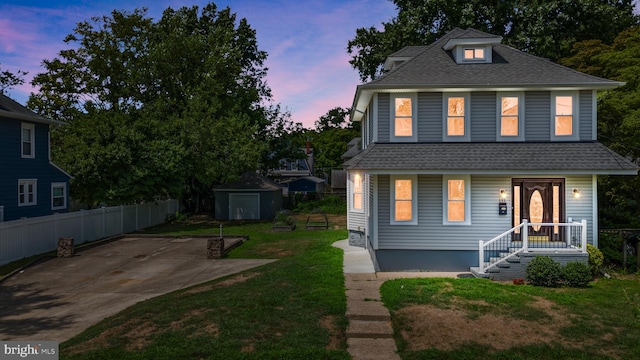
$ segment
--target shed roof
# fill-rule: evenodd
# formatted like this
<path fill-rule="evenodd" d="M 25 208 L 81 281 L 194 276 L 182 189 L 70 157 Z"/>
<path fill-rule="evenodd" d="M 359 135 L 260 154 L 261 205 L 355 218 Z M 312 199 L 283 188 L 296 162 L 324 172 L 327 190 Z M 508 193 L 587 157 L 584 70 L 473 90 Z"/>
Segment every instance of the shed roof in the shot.
<path fill-rule="evenodd" d="M 273 191 L 282 190 L 281 186 L 280 186 L 268 178 L 256 173 L 245 173 L 238 181 L 231 183 L 226 183 L 215 189 L 215 191 L 234 191 L 232 190 L 243 191 L 249 190 L 256 191 Z"/>

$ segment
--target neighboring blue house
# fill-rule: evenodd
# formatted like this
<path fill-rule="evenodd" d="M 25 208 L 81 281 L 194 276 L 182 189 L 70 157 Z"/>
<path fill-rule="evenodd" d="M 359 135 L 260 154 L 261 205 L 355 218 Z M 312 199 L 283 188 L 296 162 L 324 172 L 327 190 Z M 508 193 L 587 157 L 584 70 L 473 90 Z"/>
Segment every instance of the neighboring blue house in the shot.
<path fill-rule="evenodd" d="M 62 122 L 51 120 L 41 117 L 4 95 L 0 93 L 0 221 L 9 221 L 19 219 L 23 217 L 33 217 L 49 215 L 58 212 L 68 212 L 69 179 L 72 177 L 50 161 L 50 147 L 49 126 L 54 125 L 63 125 Z"/>
<path fill-rule="evenodd" d="M 362 151 L 344 164 L 348 174 L 348 227 L 350 244 L 368 248 L 378 270 L 471 270 L 482 277 L 505 269 L 537 253 L 553 254 L 558 257 L 586 259 L 586 243 L 598 245 L 597 179 L 599 175 L 637 175 L 638 166 L 597 142 L 597 91 L 618 88 L 622 83 L 585 74 L 501 44 L 501 37 L 474 30 L 456 28 L 431 45 L 407 47 L 388 57 L 385 63 L 386 74 L 356 88 L 350 119 L 362 122 Z"/>

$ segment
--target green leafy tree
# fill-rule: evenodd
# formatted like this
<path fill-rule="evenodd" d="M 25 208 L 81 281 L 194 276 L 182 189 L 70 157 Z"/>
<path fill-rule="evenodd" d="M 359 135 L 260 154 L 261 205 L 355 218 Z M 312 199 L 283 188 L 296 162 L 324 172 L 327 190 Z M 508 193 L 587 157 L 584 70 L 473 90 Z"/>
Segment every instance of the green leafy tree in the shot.
<path fill-rule="evenodd" d="M 53 158 L 74 176 L 71 193 L 73 197 L 91 204 L 133 202 L 153 199 L 159 196 L 170 196 L 182 198 L 190 211 L 197 211 L 202 198 L 211 194 L 215 185 L 237 178 L 242 172 L 257 168 L 260 157 L 267 146 L 258 138 L 268 123 L 268 110 L 263 107 L 271 98 L 270 90 L 264 81 L 266 53 L 258 49 L 255 32 L 244 19 L 238 20 L 228 7 L 219 11 L 213 2 L 200 9 L 196 6 L 165 10 L 157 22 L 147 16 L 146 9 L 137 9 L 132 12 L 114 11 L 108 16 L 96 17 L 80 23 L 64 40 L 73 47 L 60 52 L 57 58 L 43 61 L 46 72 L 36 75 L 32 83 L 41 89 L 29 99 L 28 106 L 42 115 L 69 123 L 53 134 Z"/>
<path fill-rule="evenodd" d="M 430 44 L 455 27 L 466 28 L 470 27 L 493 34 L 502 36 L 506 44 L 538 56 L 548 58 L 555 61 L 570 54 L 572 43 L 589 39 L 601 39 L 606 42 L 611 42 L 620 31 L 638 22 L 637 16 L 633 14 L 633 0 L 463 0 L 393 0 L 399 14 L 388 22 L 384 22 L 382 30 L 373 27 L 357 29 L 355 37 L 348 42 L 347 52 L 352 55 L 351 64 L 359 73 L 362 81 L 374 79 L 383 74 L 382 66 L 387 56 L 399 50 L 405 46 Z"/>
<path fill-rule="evenodd" d="M 640 55 L 640 26 L 633 26 L 621 32 L 610 45 L 598 39 L 575 43 L 573 55 L 560 61 L 565 65 L 590 74 L 625 82 L 624 86 L 598 94 L 598 137 L 601 142 L 617 152 L 638 163 L 640 158 Z M 636 176 L 604 176 L 599 179 L 599 203 L 601 218 L 601 225 L 607 227 L 640 227 L 640 178 Z"/>
<path fill-rule="evenodd" d="M 0 67 L 0 93 L 4 93 L 6 89 L 10 89 L 16 86 L 24 84 L 24 80 L 23 76 L 28 75 L 28 72 L 17 70 L 15 74 L 7 70 L 3 71 Z"/>
<path fill-rule="evenodd" d="M 330 173 L 330 168 L 337 168 L 341 166 L 343 161 L 341 157 L 347 150 L 347 143 L 354 138 L 360 136 L 360 123 L 353 123 L 348 118 L 350 110 L 341 107 L 337 107 L 330 110 L 315 122 L 316 127 L 314 132 L 310 132 L 309 136 L 312 138 L 313 145 L 316 174 L 321 176 L 325 173 Z"/>

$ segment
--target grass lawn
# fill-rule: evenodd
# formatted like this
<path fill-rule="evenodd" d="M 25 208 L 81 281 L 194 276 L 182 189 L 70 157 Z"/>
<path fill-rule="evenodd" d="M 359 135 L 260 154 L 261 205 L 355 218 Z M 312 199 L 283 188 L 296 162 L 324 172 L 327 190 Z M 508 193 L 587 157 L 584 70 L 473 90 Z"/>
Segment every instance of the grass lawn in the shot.
<path fill-rule="evenodd" d="M 567 288 L 553 289 L 493 282 L 483 279 L 401 279 L 385 282 L 381 288 L 382 300 L 391 312 L 395 336 L 402 359 L 640 359 L 640 278 L 636 276 L 627 276 L 615 279 L 599 279 L 585 289 Z"/>
<path fill-rule="evenodd" d="M 271 223 L 256 223 L 237 226 L 228 224 L 224 228 L 224 234 L 249 235 L 249 240 L 229 254 L 229 258 L 271 258 L 279 261 L 232 276 L 199 285 L 139 303 L 115 316 L 106 319 L 60 346 L 61 359 L 349 359 L 344 335 L 347 323 L 345 316 L 346 306 L 342 268 L 342 250 L 331 247 L 332 242 L 346 238 L 346 233 L 344 223 L 329 230 L 311 231 L 304 230 L 304 220 L 299 221 L 297 230 L 290 232 L 271 232 Z M 153 233 L 192 234 L 218 234 L 218 226 L 204 219 L 181 224 L 172 224 L 152 229 Z"/>
<path fill-rule="evenodd" d="M 345 317 L 346 303 L 342 270 L 342 250 L 331 247 L 332 242 L 346 238 L 345 220 L 344 216 L 330 218 L 330 230 L 304 230 L 305 217 L 298 218 L 298 228 L 291 232 L 272 232 L 270 223 L 225 224 L 224 234 L 249 235 L 249 240 L 229 254 L 228 258 L 271 258 L 279 261 L 235 275 L 209 282 L 139 303 L 115 316 L 106 319 L 60 346 L 62 359 L 347 359 L 345 332 L 348 322 Z M 599 279 L 584 289 L 561 288 L 553 289 L 493 282 L 482 279 L 400 279 L 385 282 L 381 288 L 382 300 L 390 310 L 398 349 L 404 359 L 640 359 L 640 276 L 626 276 L 609 279 Z M 205 218 L 192 218 L 186 222 L 161 226 L 150 230 L 154 233 L 187 234 L 218 234 L 219 226 Z"/>

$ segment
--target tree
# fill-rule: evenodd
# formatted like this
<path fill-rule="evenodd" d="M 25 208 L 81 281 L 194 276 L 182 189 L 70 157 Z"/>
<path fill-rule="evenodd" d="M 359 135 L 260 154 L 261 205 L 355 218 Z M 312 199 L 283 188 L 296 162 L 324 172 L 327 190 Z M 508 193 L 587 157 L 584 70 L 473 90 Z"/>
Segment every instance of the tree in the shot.
<path fill-rule="evenodd" d="M 268 150 L 263 155 L 261 162 L 261 169 L 262 173 L 266 174 L 272 169 L 277 169 L 280 165 L 280 159 L 298 160 L 306 158 L 305 152 L 301 150 L 305 143 L 304 129 L 302 123 L 294 123 L 291 118 L 290 111 L 283 111 L 278 104 L 267 109 L 267 116 L 270 120 L 269 126 L 265 128 L 261 135 L 262 140 L 266 145 Z"/>
<path fill-rule="evenodd" d="M 466 28 L 470 27 L 503 37 L 503 42 L 518 49 L 555 61 L 570 54 L 572 43 L 589 39 L 601 39 L 606 42 L 611 42 L 620 31 L 638 22 L 638 17 L 633 14 L 633 0 L 627 0 L 465 0 L 394 0 L 399 14 L 390 21 L 383 23 L 383 30 L 379 30 L 374 27 L 356 29 L 356 37 L 348 42 L 347 50 L 352 56 L 350 63 L 359 73 L 362 81 L 372 80 L 383 74 L 382 66 L 387 56 L 406 46 L 415 45 L 427 45 L 433 42 L 455 27 Z"/>
<path fill-rule="evenodd" d="M 16 86 L 24 84 L 23 76 L 27 75 L 28 72 L 17 70 L 16 74 L 13 73 L 7 70 L 3 71 L 0 67 L 0 94 L 3 94 L 5 90 L 10 89 Z"/>
<path fill-rule="evenodd" d="M 146 16 L 146 9 L 137 9 L 133 12 L 113 11 L 110 16 L 96 17 L 78 24 L 72 33 L 65 38 L 65 42 L 76 46 L 60 52 L 58 58 L 43 61 L 46 72 L 36 75 L 32 83 L 41 89 L 29 99 L 28 106 L 42 115 L 69 123 L 52 134 L 53 159 L 74 176 L 71 193 L 73 197 L 91 204 L 135 202 L 165 196 L 182 198 L 190 211 L 197 211 L 201 198 L 210 195 L 214 186 L 236 178 L 249 169 L 256 169 L 265 144 L 258 140 L 260 132 L 268 125 L 267 112 L 263 105 L 271 99 L 270 90 L 264 81 L 266 53 L 258 49 L 255 32 L 244 19 L 238 20 L 228 7 L 219 11 L 213 2 L 200 9 L 196 6 L 177 9 L 167 8 L 157 23 Z"/>
<path fill-rule="evenodd" d="M 601 93 L 598 97 L 598 136 L 601 142 L 613 150 L 638 163 L 640 158 L 640 87 L 640 26 L 633 26 L 621 32 L 610 45 L 598 39 L 575 43 L 573 56 L 560 60 L 563 64 L 580 71 L 607 78 L 625 82 L 624 86 Z M 606 227 L 640 227 L 640 178 L 624 176 L 604 176 L 599 179 L 599 203 L 602 225 Z"/>
<path fill-rule="evenodd" d="M 317 173 L 327 172 L 332 168 L 340 167 L 343 162 L 341 156 L 348 150 L 347 143 L 354 138 L 360 136 L 360 122 L 354 123 L 347 119 L 351 110 L 339 107 L 337 107 L 330 110 L 315 122 L 316 127 L 315 131 L 309 134 L 312 138 L 314 153 L 315 168 Z"/>

